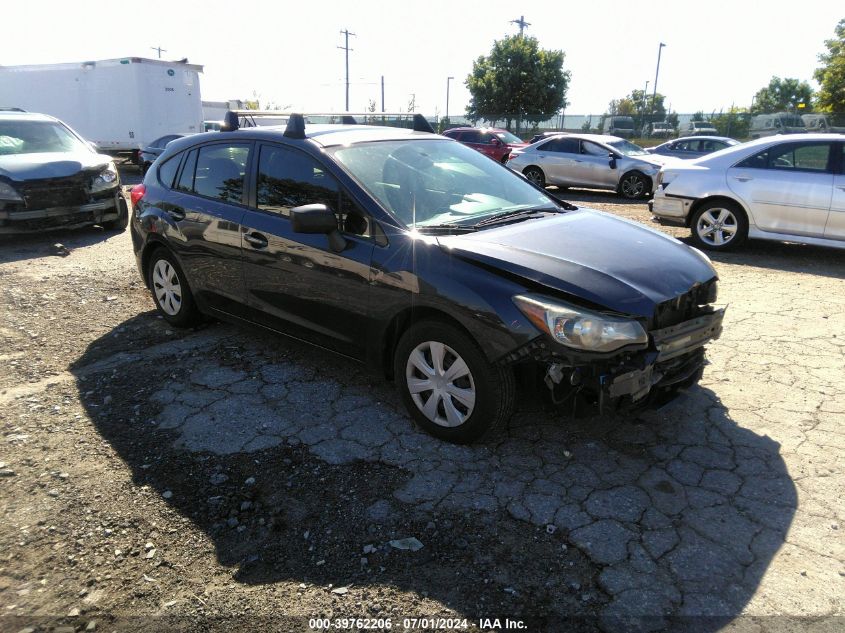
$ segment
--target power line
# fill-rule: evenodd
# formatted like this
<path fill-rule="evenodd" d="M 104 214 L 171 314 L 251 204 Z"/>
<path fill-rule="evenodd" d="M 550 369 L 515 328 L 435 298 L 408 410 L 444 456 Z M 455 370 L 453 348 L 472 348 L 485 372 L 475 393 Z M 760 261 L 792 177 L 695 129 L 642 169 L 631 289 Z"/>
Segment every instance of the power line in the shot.
<path fill-rule="evenodd" d="M 340 30 L 340 33 L 345 35 L 345 45 L 336 47 L 345 51 L 346 88 L 346 95 L 345 108 L 348 113 L 349 110 L 349 53 L 351 49 L 349 47 L 349 35 L 356 36 L 355 34 L 348 31 L 348 29 Z"/>

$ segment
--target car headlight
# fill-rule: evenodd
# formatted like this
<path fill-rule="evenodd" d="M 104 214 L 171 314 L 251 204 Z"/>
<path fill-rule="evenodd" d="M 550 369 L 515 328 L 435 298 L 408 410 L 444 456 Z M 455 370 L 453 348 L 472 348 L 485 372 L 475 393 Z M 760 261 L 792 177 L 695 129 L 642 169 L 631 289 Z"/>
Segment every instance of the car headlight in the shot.
<path fill-rule="evenodd" d="M 24 200 L 17 191 L 9 184 L 0 180 L 0 201 L 7 201 L 20 202 Z"/>
<path fill-rule="evenodd" d="M 113 162 L 110 162 L 100 173 L 94 180 L 91 187 L 91 192 L 97 192 L 107 190 L 117 186 L 118 182 L 118 173 Z"/>
<path fill-rule="evenodd" d="M 634 320 L 609 316 L 537 295 L 529 294 L 513 296 L 515 304 L 537 328 L 551 335 L 553 339 L 566 346 L 581 350 L 597 352 L 609 352 L 631 345 L 644 346 L 648 344 L 648 335 L 640 324 Z"/>

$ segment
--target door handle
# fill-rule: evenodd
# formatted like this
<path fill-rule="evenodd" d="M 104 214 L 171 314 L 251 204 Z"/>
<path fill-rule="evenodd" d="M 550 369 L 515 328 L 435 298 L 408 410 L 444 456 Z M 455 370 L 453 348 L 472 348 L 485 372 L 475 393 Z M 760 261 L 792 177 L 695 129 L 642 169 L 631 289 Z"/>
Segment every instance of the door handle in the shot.
<path fill-rule="evenodd" d="M 259 233 L 254 232 L 252 233 L 244 234 L 243 238 L 247 242 L 256 248 L 265 248 L 268 246 L 268 242 L 267 238 Z"/>
<path fill-rule="evenodd" d="M 169 209 L 167 212 L 173 220 L 177 221 L 181 221 L 185 219 L 186 215 L 184 211 L 180 209 Z"/>
<path fill-rule="evenodd" d="M 753 178 L 749 176 L 735 176 L 734 178 L 739 181 L 742 182 L 746 182 L 752 180 L 753 180 Z"/>

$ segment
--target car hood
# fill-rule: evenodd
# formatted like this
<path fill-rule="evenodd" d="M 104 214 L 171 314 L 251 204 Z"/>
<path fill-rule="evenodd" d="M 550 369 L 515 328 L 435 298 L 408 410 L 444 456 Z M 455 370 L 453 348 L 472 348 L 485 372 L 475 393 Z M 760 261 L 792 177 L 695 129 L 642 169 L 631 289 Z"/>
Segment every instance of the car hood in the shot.
<path fill-rule="evenodd" d="M 655 153 L 650 153 L 647 155 L 633 157 L 648 163 L 662 167 L 667 166 L 671 167 L 672 166 L 683 163 L 682 159 L 673 156 L 669 156 Z"/>
<path fill-rule="evenodd" d="M 64 153 L 43 153 L 0 155 L 0 175 L 14 181 L 20 181 L 73 176 L 81 171 L 93 170 L 104 167 L 112 160 L 110 156 L 84 151 Z"/>
<path fill-rule="evenodd" d="M 707 282 L 717 275 L 704 255 L 670 237 L 644 226 L 592 210 L 580 209 L 563 214 L 529 220 L 468 234 L 438 238 L 438 242 L 453 255 L 521 277 L 599 306 L 630 315 L 649 318 L 654 315 L 656 305 L 686 293 L 695 285 Z"/>

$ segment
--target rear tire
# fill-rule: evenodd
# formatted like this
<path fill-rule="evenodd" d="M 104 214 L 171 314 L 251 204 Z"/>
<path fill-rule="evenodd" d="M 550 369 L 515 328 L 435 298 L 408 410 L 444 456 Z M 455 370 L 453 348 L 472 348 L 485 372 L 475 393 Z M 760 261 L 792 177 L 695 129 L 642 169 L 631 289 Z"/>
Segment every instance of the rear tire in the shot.
<path fill-rule="evenodd" d="M 503 424 L 512 416 L 515 400 L 515 380 L 511 368 L 491 364 L 468 334 L 448 323 L 431 320 L 415 324 L 401 336 L 394 353 L 394 376 L 400 396 L 412 418 L 428 433 L 445 441 L 462 444 L 473 442 L 492 429 Z"/>
<path fill-rule="evenodd" d="M 523 171 L 523 175 L 531 182 L 542 189 L 545 189 L 546 183 L 545 175 L 539 167 L 532 166 L 527 168 Z"/>
<path fill-rule="evenodd" d="M 153 296 L 153 300 L 160 315 L 173 326 L 182 328 L 191 326 L 200 322 L 201 316 L 196 304 L 184 273 L 175 258 L 167 249 L 162 247 L 154 251 L 150 257 L 147 274 L 149 287 Z"/>

